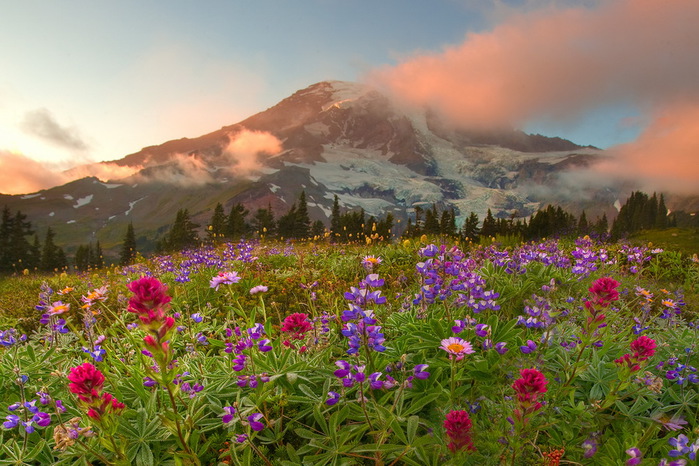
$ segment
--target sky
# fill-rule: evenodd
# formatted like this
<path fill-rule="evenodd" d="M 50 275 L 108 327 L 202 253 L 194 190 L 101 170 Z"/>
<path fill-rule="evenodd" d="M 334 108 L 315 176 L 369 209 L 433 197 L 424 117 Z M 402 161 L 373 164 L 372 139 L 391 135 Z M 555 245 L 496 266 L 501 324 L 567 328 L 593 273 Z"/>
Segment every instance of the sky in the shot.
<path fill-rule="evenodd" d="M 63 170 L 86 163 L 119 159 L 144 147 L 179 138 L 200 136 L 269 108 L 296 91 L 323 80 L 346 80 L 373 84 L 408 105 L 431 105 L 457 126 L 507 126 L 607 149 L 611 159 L 601 168 L 605 173 L 644 179 L 653 188 L 699 193 L 699 2 L 695 0 L 362 0 L 150 1 L 95 2 L 88 0 L 65 0 L 60 2 L 0 0 L 0 192 L 11 194 L 31 192 L 67 181 Z"/>

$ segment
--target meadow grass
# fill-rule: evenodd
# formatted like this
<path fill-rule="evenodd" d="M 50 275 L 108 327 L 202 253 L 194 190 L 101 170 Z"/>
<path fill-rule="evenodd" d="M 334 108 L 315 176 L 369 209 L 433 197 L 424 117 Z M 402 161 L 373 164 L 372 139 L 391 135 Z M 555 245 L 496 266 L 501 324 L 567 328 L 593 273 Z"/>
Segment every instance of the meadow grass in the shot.
<path fill-rule="evenodd" d="M 132 464 L 417 465 L 694 464 L 698 445 L 699 416 L 696 295 L 699 266 L 687 253 L 621 243 L 552 240 L 518 245 L 461 245 L 425 238 L 393 244 L 343 245 L 320 243 L 230 243 L 141 260 L 132 266 L 107 268 L 82 274 L 5 277 L 0 283 L 0 403 L 5 421 L 0 432 L 0 464 Z"/>

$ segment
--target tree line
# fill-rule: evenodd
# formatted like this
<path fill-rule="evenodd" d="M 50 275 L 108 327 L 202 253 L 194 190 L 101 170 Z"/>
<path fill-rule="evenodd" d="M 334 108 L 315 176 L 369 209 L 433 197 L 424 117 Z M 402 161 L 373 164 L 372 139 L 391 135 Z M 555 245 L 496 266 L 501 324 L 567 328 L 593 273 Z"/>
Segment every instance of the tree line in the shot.
<path fill-rule="evenodd" d="M 472 211 L 459 227 L 454 207 L 441 209 L 435 204 L 428 208 L 416 206 L 401 236 L 405 238 L 433 235 L 458 238 L 478 243 L 482 238 L 509 237 L 525 241 L 564 236 L 609 236 L 615 240 L 645 229 L 662 229 L 678 225 L 692 226 L 696 219 L 680 212 L 669 214 L 662 194 L 648 194 L 638 191 L 632 193 L 620 209 L 610 228 L 606 214 L 590 222 L 584 210 L 578 217 L 558 206 L 549 205 L 526 219 L 500 215 L 496 218 L 489 208 L 483 221 Z M 363 209 L 347 211 L 341 210 L 338 195 L 334 196 L 329 228 L 320 220 L 312 222 L 309 216 L 305 191 L 302 191 L 294 204 L 277 218 L 269 204 L 267 208 L 258 208 L 253 214 L 240 203 L 235 203 L 227 213 L 220 202 L 216 205 L 209 223 L 200 238 L 200 225 L 193 222 L 187 209 L 178 210 L 171 228 L 156 242 L 156 253 L 171 252 L 197 246 L 205 241 L 228 241 L 249 238 L 301 239 L 322 238 L 335 242 L 389 241 L 394 237 L 395 218 L 390 212 L 380 219 L 366 214 Z M 0 273 L 17 272 L 24 270 L 55 271 L 71 266 L 81 271 L 103 267 L 105 263 L 100 242 L 79 245 L 71 264 L 62 248 L 56 245 L 54 231 L 49 226 L 41 242 L 26 215 L 18 211 L 13 214 L 5 205 L 0 224 Z M 126 229 L 119 256 L 119 265 L 127 265 L 133 262 L 137 255 L 136 239 L 134 227 L 131 222 Z"/>

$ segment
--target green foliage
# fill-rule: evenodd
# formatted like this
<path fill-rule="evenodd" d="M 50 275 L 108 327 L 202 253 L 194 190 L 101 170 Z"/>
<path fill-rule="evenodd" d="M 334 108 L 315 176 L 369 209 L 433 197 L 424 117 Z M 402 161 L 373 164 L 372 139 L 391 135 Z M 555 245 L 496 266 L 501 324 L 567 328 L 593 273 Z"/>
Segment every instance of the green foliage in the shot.
<path fill-rule="evenodd" d="M 26 435 L 21 425 L 0 430 L 0 464 L 254 464 L 269 465 L 363 464 L 450 465 L 477 464 L 547 464 L 546 453 L 563 448 L 563 464 L 624 464 L 627 448 L 639 447 L 649 465 L 668 457 L 669 439 L 683 433 L 695 442 L 699 393 L 688 368 L 699 366 L 698 331 L 694 324 L 697 300 L 690 292 L 698 281 L 699 265 L 685 254 L 593 241 L 506 244 L 501 235 L 496 242 L 461 251 L 455 244 L 434 244 L 410 240 L 401 244 L 229 243 L 144 260 L 127 267 L 101 270 L 91 275 L 18 276 L 0 280 L 0 327 L 4 344 L 0 348 L 0 404 L 8 415 L 30 416 L 26 409 L 6 410 L 17 402 L 32 401 L 51 417 L 51 424 Z M 177 383 L 144 387 L 155 360 L 144 353 L 144 323 L 126 309 L 132 293 L 125 285 L 146 274 L 167 283 L 171 300 L 165 314 L 176 319 L 168 345 L 176 362 Z M 105 375 L 104 390 L 126 405 L 112 434 L 89 415 L 68 388 L 67 373 L 81 363 L 91 362 Z M 353 322 L 350 303 L 373 312 L 362 317 L 384 335 L 385 351 L 372 351 L 362 339 L 358 353 L 349 355 L 348 324 Z M 520 419 L 515 412 L 523 408 L 512 385 L 524 368 L 542 371 L 548 388 L 540 396 L 541 405 Z M 619 298 L 604 310 L 604 326 L 590 326 L 590 288 L 600 276 L 618 279 Z M 451 452 L 444 424 L 448 412 L 468 411 L 475 451 Z M 630 343 L 645 335 L 658 343 L 652 355 L 632 371 L 617 361 L 632 352 Z M 97 434 L 57 446 L 53 429 L 74 419 Z M 298 338 L 283 330 L 286 316 L 304 313 L 310 328 Z M 451 336 L 469 342 L 474 351 L 454 359 L 441 346 Z M 71 305 L 43 326 L 37 321 L 59 301 Z M 363 370 L 364 382 L 336 375 L 345 360 L 354 375 Z M 232 270 L 240 277 L 212 288 L 211 281 Z M 264 429 L 253 431 L 247 416 L 260 413 Z M 386 301 L 367 302 L 363 291 L 380 291 Z M 592 458 L 585 457 L 584 441 L 594 441 L 597 451 Z M 685 420 L 677 433 L 666 429 L 671 418 Z M 38 403 L 37 391 L 50 394 L 47 404 Z M 365 277 L 371 272 L 385 281 L 380 285 Z M 530 342 L 537 347 L 526 354 L 519 349 Z M 221 418 L 234 407 L 236 413 L 224 424 Z M 266 285 L 267 291 L 250 294 L 258 285 Z M 329 405 L 330 392 L 337 393 L 337 403 Z M 61 413 L 56 401 L 61 399 L 67 411 Z M 382 260 L 365 262 L 366 255 Z"/>

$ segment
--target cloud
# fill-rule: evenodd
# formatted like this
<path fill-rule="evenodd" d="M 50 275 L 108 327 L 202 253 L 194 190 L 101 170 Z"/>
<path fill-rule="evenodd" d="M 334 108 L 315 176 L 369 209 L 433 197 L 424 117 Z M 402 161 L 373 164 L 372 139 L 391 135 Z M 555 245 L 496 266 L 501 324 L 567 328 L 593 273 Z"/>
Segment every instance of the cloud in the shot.
<path fill-rule="evenodd" d="M 272 134 L 265 132 L 244 130 L 228 135 L 228 142 L 222 147 L 220 156 L 216 157 L 208 155 L 174 153 L 169 155 L 167 162 L 155 165 L 146 160 L 145 167 L 136 175 L 146 181 L 154 181 L 186 187 L 218 182 L 222 178 L 229 176 L 250 176 L 265 169 L 263 157 L 278 154 L 282 149 L 282 142 Z"/>
<path fill-rule="evenodd" d="M 20 125 L 21 129 L 28 134 L 38 137 L 56 146 L 68 149 L 82 151 L 86 150 L 88 146 L 81 138 L 76 128 L 63 126 L 58 123 L 50 111 L 44 108 L 40 108 L 26 113 Z"/>
<path fill-rule="evenodd" d="M 260 170 L 263 166 L 259 156 L 266 155 L 273 155 L 282 151 L 282 144 L 280 140 L 270 133 L 244 129 L 240 132 L 233 135 L 229 135 L 229 144 L 224 148 L 223 153 L 231 165 L 226 169 L 233 173 L 240 175 L 246 175 Z"/>
<path fill-rule="evenodd" d="M 661 191 L 688 194 L 699 194 L 699 100 L 678 102 L 658 109 L 653 115 L 654 119 L 635 142 L 612 147 L 607 151 L 615 157 L 596 166 L 598 173 L 609 174 L 624 178 L 640 180 L 645 191 Z"/>
<path fill-rule="evenodd" d="M 469 34 L 460 45 L 447 47 L 439 53 L 417 55 L 395 66 L 378 69 L 366 76 L 368 81 L 391 92 L 408 103 L 421 106 L 430 105 L 459 126 L 521 126 L 532 119 L 556 121 L 561 119 L 574 120 L 599 107 L 616 104 L 631 104 L 644 110 L 681 97 L 699 95 L 699 60 L 693 60 L 699 40 L 699 3 L 694 0 L 621 0 L 603 3 L 594 8 L 547 8 L 518 15 L 511 15 L 489 32 Z"/>
<path fill-rule="evenodd" d="M 135 174 L 143 168 L 142 166 L 137 166 L 119 165 L 115 163 L 107 162 L 91 163 L 74 167 L 63 172 L 63 175 L 72 180 L 91 176 L 96 177 L 102 181 L 117 180 L 125 178 Z"/>
<path fill-rule="evenodd" d="M 71 181 L 62 174 L 56 172 L 42 163 L 36 161 L 20 153 L 5 151 L 0 150 L 0 191 L 4 194 L 21 194 L 30 193 L 45 189 Z"/>

